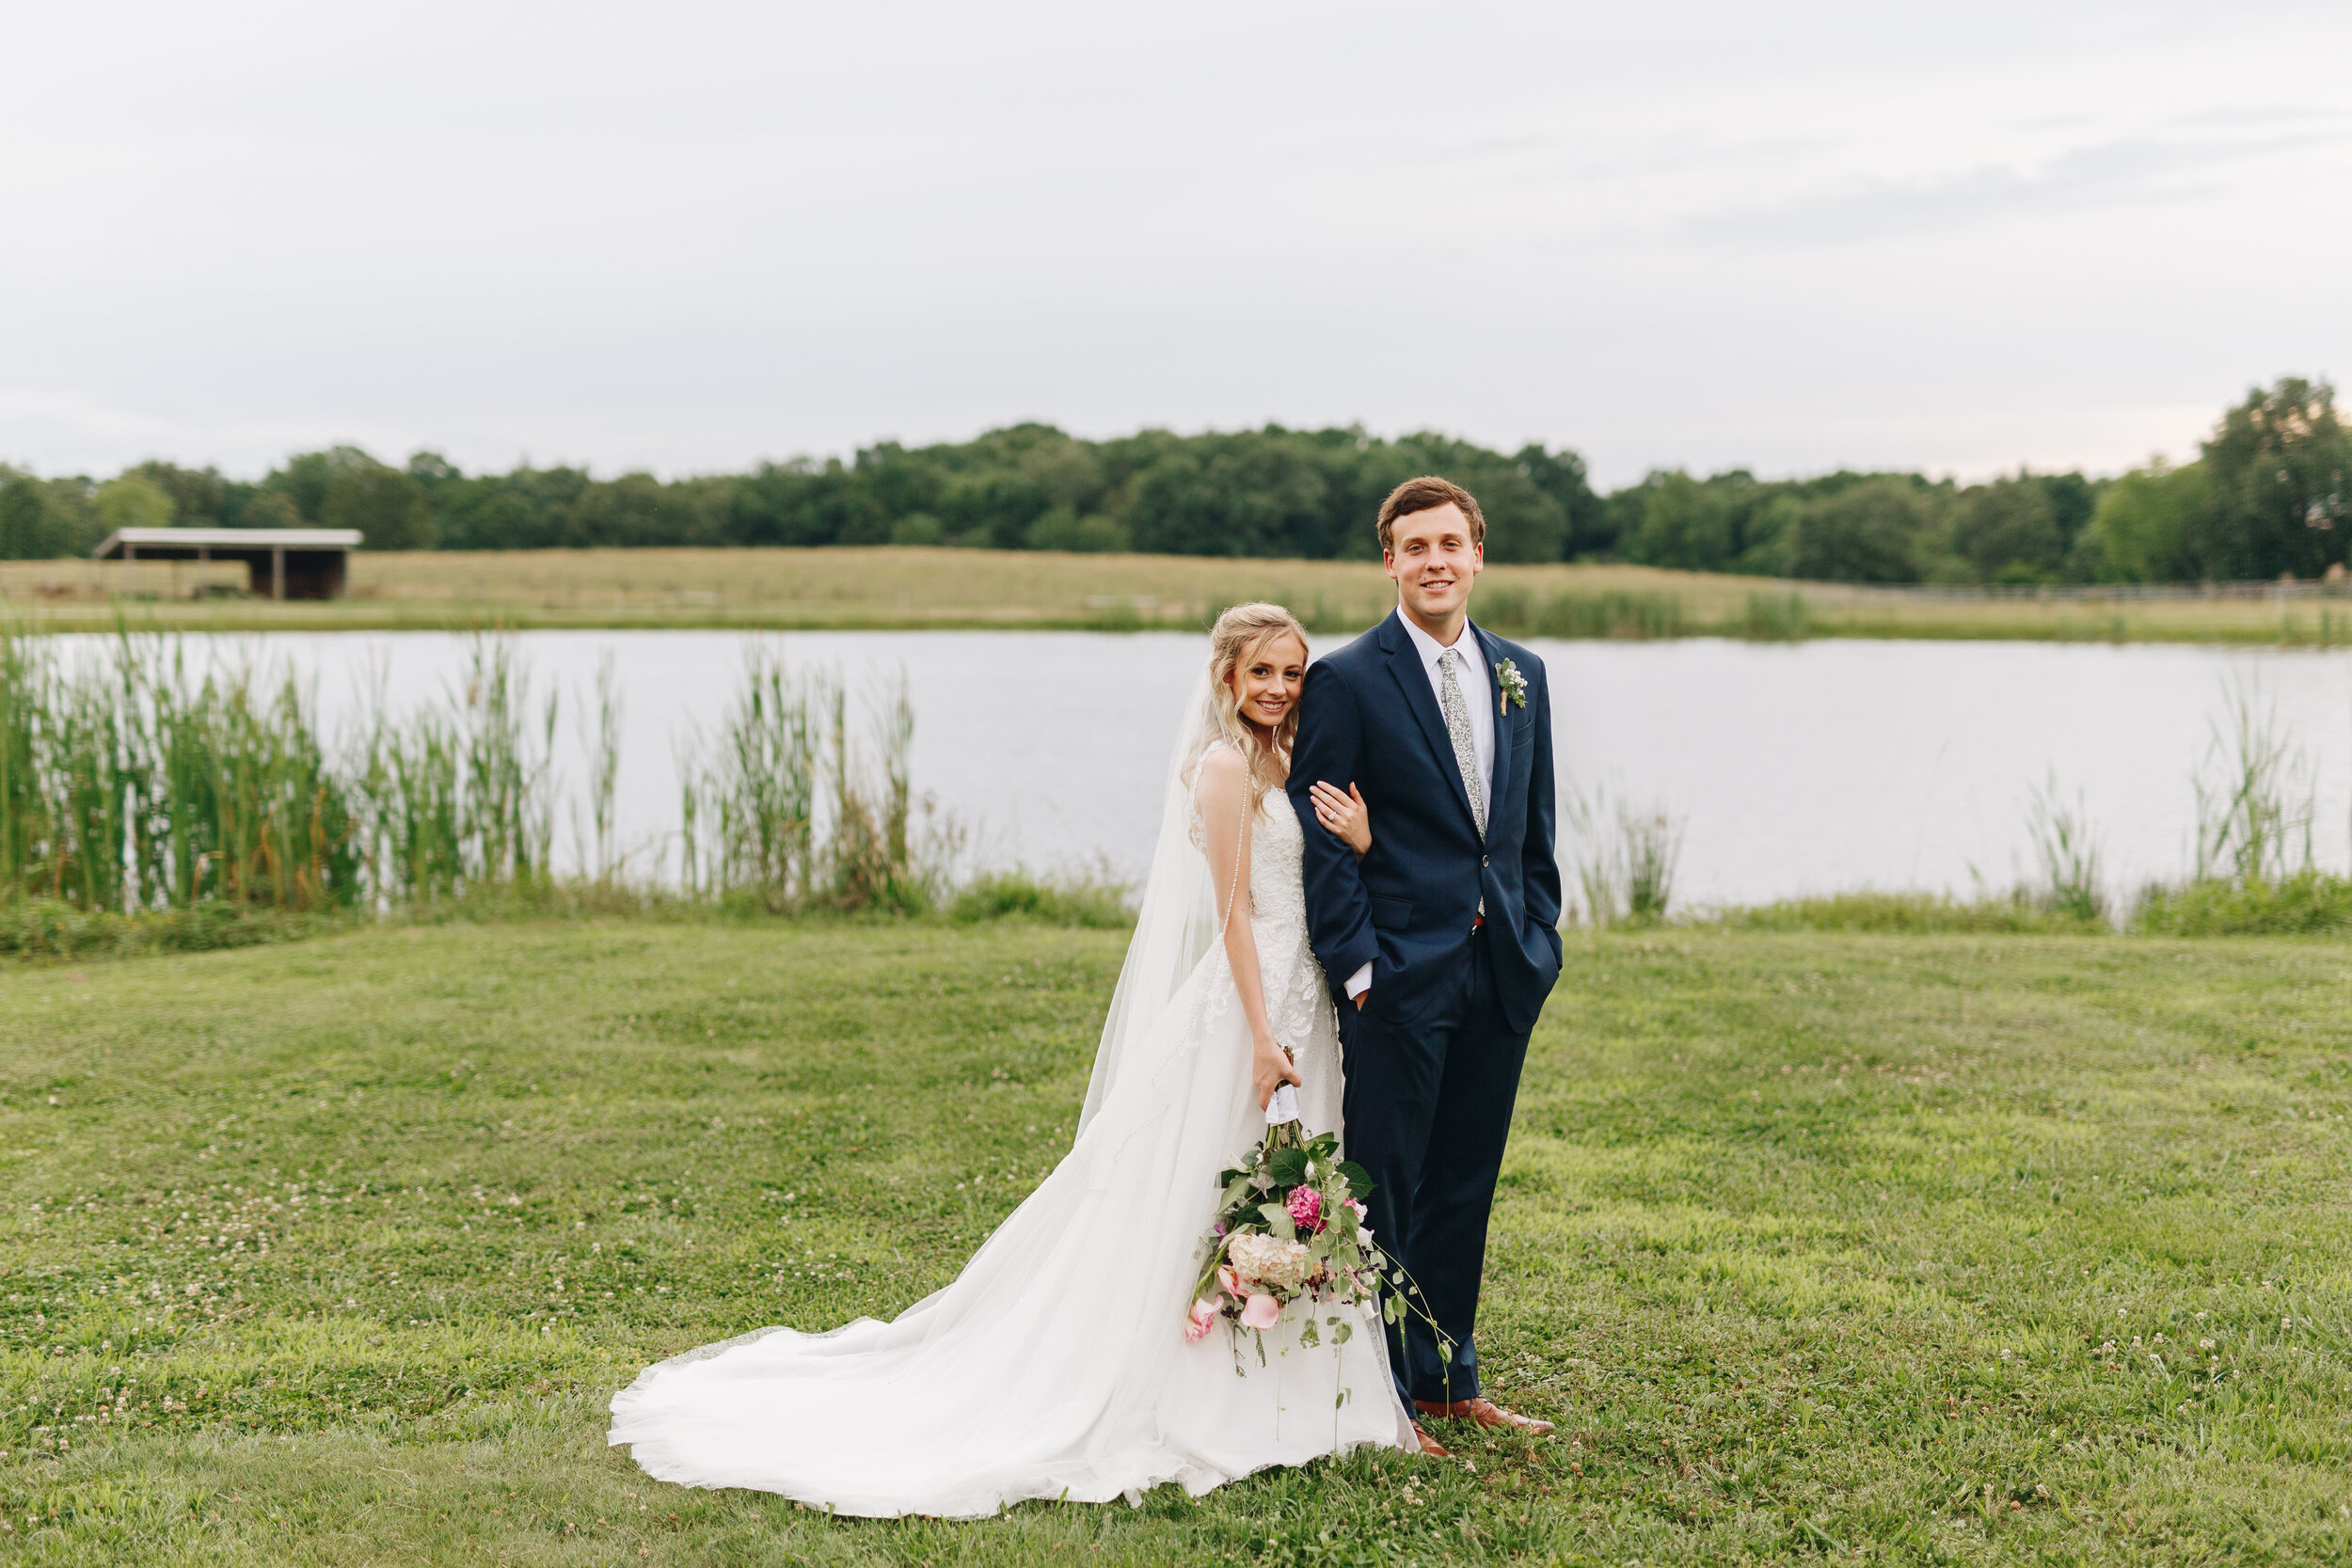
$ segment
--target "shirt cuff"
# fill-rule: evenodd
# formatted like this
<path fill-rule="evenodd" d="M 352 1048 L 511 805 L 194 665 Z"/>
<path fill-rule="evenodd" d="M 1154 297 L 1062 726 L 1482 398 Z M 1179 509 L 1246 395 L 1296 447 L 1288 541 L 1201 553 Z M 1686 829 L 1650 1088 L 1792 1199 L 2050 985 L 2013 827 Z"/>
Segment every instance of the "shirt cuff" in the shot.
<path fill-rule="evenodd" d="M 1345 996 L 1352 1001 L 1360 996 L 1371 988 L 1374 964 L 1366 961 L 1345 982 L 1343 988 Z"/>

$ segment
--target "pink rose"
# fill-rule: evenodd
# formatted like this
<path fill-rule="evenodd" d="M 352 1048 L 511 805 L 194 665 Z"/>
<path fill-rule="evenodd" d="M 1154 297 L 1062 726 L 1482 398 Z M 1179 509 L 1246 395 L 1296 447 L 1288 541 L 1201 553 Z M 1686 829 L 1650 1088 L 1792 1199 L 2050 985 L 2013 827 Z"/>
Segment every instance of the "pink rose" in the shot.
<path fill-rule="evenodd" d="M 1368 1220 L 1369 1211 L 1365 1204 L 1358 1200 L 1350 1199 L 1347 1206 L 1355 1212 L 1359 1223 Z"/>
<path fill-rule="evenodd" d="M 1280 1306 L 1271 1294 L 1259 1293 L 1248 1297 L 1240 1320 L 1245 1326 L 1262 1331 L 1274 1326 L 1279 1321 Z"/>
<path fill-rule="evenodd" d="M 1304 1185 L 1294 1189 L 1286 1205 L 1287 1211 L 1298 1227 L 1311 1233 L 1320 1231 L 1323 1227 L 1319 1193 L 1314 1189 Z"/>
<path fill-rule="evenodd" d="M 1184 1333 L 1186 1340 L 1196 1342 L 1207 1335 L 1223 1305 L 1221 1297 L 1211 1295 L 1197 1299 L 1191 1307 Z"/>
<path fill-rule="evenodd" d="M 1239 1299 L 1247 1294 L 1244 1282 L 1236 1269 L 1230 1262 L 1219 1266 L 1217 1273 L 1218 1283 L 1226 1292 Z"/>

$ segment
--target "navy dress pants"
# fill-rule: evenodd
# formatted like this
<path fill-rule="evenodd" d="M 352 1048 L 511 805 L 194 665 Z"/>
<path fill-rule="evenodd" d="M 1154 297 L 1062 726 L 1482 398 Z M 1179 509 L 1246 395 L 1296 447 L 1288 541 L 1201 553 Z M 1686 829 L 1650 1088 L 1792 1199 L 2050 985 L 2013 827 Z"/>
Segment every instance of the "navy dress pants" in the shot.
<path fill-rule="evenodd" d="M 1387 1329 L 1391 1362 L 1406 1402 L 1466 1400 L 1480 1392 L 1473 1338 L 1489 1215 L 1529 1037 L 1508 1027 L 1498 1006 L 1487 942 L 1483 929 L 1473 933 L 1442 981 L 1418 996 L 1409 1020 L 1389 1018 L 1376 982 L 1362 1010 L 1345 1000 L 1338 1006 L 1345 1081 L 1343 1103 L 1345 1156 L 1367 1167 L 1376 1186 L 1367 1201 L 1375 1243 L 1402 1266 L 1422 1293 L 1417 1303 L 1434 1317 L 1454 1347 L 1449 1366 L 1427 1323 L 1413 1314 Z"/>

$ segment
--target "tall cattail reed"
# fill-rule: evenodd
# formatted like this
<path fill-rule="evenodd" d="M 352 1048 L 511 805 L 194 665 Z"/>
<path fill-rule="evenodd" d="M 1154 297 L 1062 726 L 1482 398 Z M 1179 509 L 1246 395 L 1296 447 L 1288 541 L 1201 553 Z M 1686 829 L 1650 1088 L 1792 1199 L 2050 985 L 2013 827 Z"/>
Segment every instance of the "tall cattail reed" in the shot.
<path fill-rule="evenodd" d="M 390 711 L 381 673 L 358 725 L 340 748 L 322 738 L 311 698 L 290 674 L 272 683 L 248 666 L 190 673 L 177 641 L 121 635 L 102 658 L 61 659 L 53 644 L 0 630 L 0 895 L 56 899 L 86 911 L 122 913 L 218 902 L 284 910 L 387 909 L 460 898 L 545 892 L 554 879 L 556 695 L 536 690 L 510 639 L 477 637 L 461 685 L 412 712 Z M 788 673 L 779 656 L 756 647 L 707 755 L 684 758 L 684 890 L 689 897 L 751 904 L 775 911 L 926 909 L 941 891 L 951 832 L 916 832 L 909 757 L 914 719 L 903 674 L 877 695 L 867 727 L 851 722 L 848 694 L 837 675 Z M 621 878 L 616 816 L 621 710 L 610 660 L 596 676 L 581 868 L 610 891 Z"/>
<path fill-rule="evenodd" d="M 469 649 L 466 679 L 441 706 L 396 716 L 386 709 L 380 681 L 353 759 L 354 793 L 360 804 L 358 825 L 372 896 L 388 905 L 505 891 L 536 892 L 552 879 L 553 790 L 550 759 L 560 704 L 551 691 L 533 706 L 528 676 L 508 640 L 477 636 Z"/>
<path fill-rule="evenodd" d="M 929 904 L 932 892 L 916 865 L 916 849 L 911 841 L 913 800 L 909 760 L 914 719 L 904 673 L 872 691 L 868 715 L 873 733 L 871 754 L 852 741 L 844 691 L 833 687 L 831 792 L 833 817 L 830 848 L 832 902 L 840 909 L 914 911 Z"/>
<path fill-rule="evenodd" d="M 2040 869 L 2040 887 L 2020 893 L 2049 911 L 2070 916 L 2087 925 L 2105 925 L 2109 917 L 2100 851 L 2079 790 L 2071 805 L 2063 799 L 2053 773 L 2044 784 L 2034 790 L 2028 803 L 2028 830 Z"/>
<path fill-rule="evenodd" d="M 350 904 L 359 892 L 348 795 L 311 720 L 310 708 L 291 678 L 269 697 L 259 697 L 251 671 L 215 673 L 192 683 L 174 649 L 158 639 L 118 638 L 109 658 L 65 667 L 48 645 L 0 631 L 0 890 L 64 900 L 87 910 L 120 912 L 222 898 L 294 910 Z"/>
<path fill-rule="evenodd" d="M 692 752 L 681 758 L 683 827 L 682 873 L 689 893 L 719 898 L 753 899 L 776 913 L 803 906 L 811 900 L 823 683 L 788 673 L 779 654 L 756 644 L 746 656 L 744 687 L 723 719 L 708 761 Z"/>
<path fill-rule="evenodd" d="M 45 676 L 47 666 L 22 639 L 0 631 L 0 884 L 19 886 L 47 843 L 48 804 L 38 771 L 42 737 L 38 721 L 46 704 Z"/>
<path fill-rule="evenodd" d="M 903 673 L 877 693 L 871 706 L 872 741 L 860 741 L 844 683 L 832 674 L 795 675 L 771 650 L 755 647 L 747 658 L 745 686 L 708 745 L 691 752 L 681 764 L 684 878 L 690 893 L 728 902 L 751 902 L 773 911 L 810 909 L 912 911 L 929 906 L 938 892 L 937 852 L 949 846 L 939 834 L 918 845 L 913 823 L 915 805 L 909 765 L 914 718 Z"/>
<path fill-rule="evenodd" d="M 469 683 L 448 707 L 394 718 L 378 703 L 348 754 L 339 757 L 319 733 L 313 704 L 290 673 L 272 687 L 248 667 L 189 674 L 178 643 L 121 635 L 103 660 L 61 661 L 52 644 L 0 631 L 0 892 L 59 899 L 87 910 L 123 912 L 218 901 L 299 911 L 428 900 L 487 888 L 535 884 L 548 877 L 552 814 L 547 764 L 553 699 L 532 720 L 510 643 L 484 639 L 472 648 Z"/>
<path fill-rule="evenodd" d="M 599 888 L 610 890 L 617 884 L 621 867 L 618 832 L 617 791 L 622 708 L 613 657 L 609 649 L 600 656 L 596 676 L 592 728 L 583 722 L 580 738 L 588 759 L 588 825 L 584 832 L 575 822 L 580 862 Z"/>
<path fill-rule="evenodd" d="M 2313 868 L 2316 789 L 2308 759 L 2279 728 L 2275 707 L 2264 702 L 2257 683 L 2243 680 L 2226 686 L 2224 721 L 2215 723 L 2208 758 L 2214 773 L 2197 778 L 2196 881 L 2228 881 L 2241 887 L 2269 884 Z"/>
<path fill-rule="evenodd" d="M 1584 918 L 1595 926 L 1658 923 L 1668 917 L 1686 824 L 1661 803 L 1645 810 L 1632 809 L 1623 800 L 1614 801 L 1613 815 L 1605 792 L 1597 789 L 1589 798 L 1572 785 L 1561 791 L 1560 805 L 1573 847 L 1575 875 L 1582 896 Z"/>
<path fill-rule="evenodd" d="M 175 662 L 168 674 L 149 686 L 126 717 L 147 725 L 145 745 L 152 753 L 132 778 L 126 796 L 134 801 L 134 885 L 128 904 L 184 906 L 214 898 L 299 910 L 351 905 L 359 894 L 359 871 L 350 793 L 316 731 L 310 706 L 290 675 L 266 704 L 258 701 L 249 671 L 187 687 Z M 124 643 L 126 666 L 135 644 Z"/>

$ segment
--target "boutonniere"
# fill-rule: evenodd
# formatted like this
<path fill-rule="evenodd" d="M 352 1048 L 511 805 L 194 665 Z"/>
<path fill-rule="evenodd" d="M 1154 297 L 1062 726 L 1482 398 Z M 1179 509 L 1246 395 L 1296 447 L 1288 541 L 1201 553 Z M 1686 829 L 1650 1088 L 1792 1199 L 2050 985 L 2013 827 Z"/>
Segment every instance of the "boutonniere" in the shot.
<path fill-rule="evenodd" d="M 1499 689 L 1499 714 L 1506 714 L 1510 707 L 1525 708 L 1527 702 L 1527 685 L 1524 677 L 1511 659 L 1506 658 L 1494 666 Z"/>

